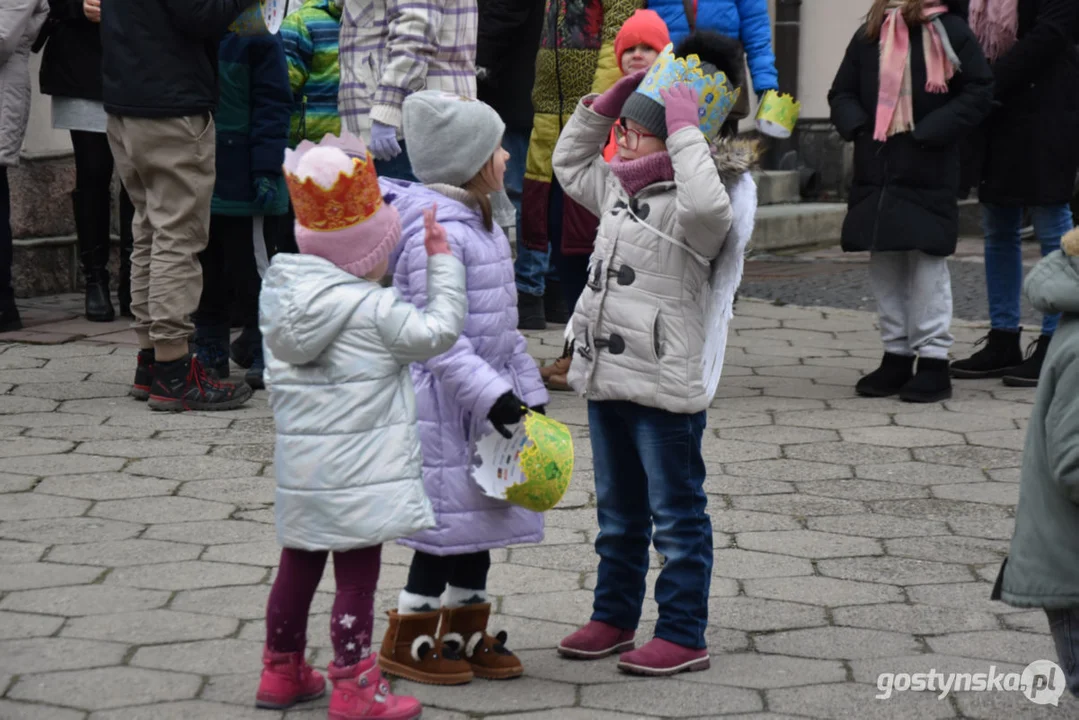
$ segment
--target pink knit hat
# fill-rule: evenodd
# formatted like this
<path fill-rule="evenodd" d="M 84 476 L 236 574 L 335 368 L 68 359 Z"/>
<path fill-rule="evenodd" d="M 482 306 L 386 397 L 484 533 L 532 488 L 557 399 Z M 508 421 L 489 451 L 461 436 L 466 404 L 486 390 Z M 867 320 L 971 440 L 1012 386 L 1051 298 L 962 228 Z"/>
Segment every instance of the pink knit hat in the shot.
<path fill-rule="evenodd" d="M 383 201 L 373 161 L 361 139 L 343 131 L 341 137 L 326 135 L 317 145 L 303 140 L 295 150 L 286 150 L 284 166 L 285 175 L 296 216 L 296 240 L 301 252 L 324 258 L 357 277 L 364 277 L 389 257 L 400 241 L 401 229 L 397 210 Z"/>

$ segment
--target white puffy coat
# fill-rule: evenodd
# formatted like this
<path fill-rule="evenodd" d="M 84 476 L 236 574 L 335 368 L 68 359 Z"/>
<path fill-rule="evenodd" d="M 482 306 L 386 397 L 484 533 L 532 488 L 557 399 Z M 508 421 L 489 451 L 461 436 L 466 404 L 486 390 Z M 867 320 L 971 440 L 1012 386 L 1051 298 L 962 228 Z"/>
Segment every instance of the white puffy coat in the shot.
<path fill-rule="evenodd" d="M 463 327 L 466 306 L 464 266 L 450 254 L 428 259 L 428 304 L 425 312 L 402 300 L 395 290 L 347 273 L 326 260 L 312 255 L 278 254 L 264 277 L 260 301 L 260 325 L 264 338 L 267 383 L 276 426 L 275 468 L 277 479 L 275 512 L 278 537 L 281 546 L 306 550 L 349 550 L 402 538 L 435 525 L 431 504 L 424 492 L 420 443 L 416 420 L 416 405 L 409 365 L 442 354 L 453 346 Z"/>

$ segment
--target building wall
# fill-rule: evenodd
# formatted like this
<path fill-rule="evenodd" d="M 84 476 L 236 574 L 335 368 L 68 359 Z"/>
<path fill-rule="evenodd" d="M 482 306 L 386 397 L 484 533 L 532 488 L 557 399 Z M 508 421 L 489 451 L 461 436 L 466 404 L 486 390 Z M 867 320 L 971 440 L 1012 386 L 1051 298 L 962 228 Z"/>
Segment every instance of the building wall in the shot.
<path fill-rule="evenodd" d="M 808 120 L 828 119 L 829 115 L 827 94 L 837 69 L 853 34 L 861 24 L 869 5 L 869 0 L 804 0 L 801 13 L 801 28 L 799 93 L 802 106 L 801 118 Z"/>

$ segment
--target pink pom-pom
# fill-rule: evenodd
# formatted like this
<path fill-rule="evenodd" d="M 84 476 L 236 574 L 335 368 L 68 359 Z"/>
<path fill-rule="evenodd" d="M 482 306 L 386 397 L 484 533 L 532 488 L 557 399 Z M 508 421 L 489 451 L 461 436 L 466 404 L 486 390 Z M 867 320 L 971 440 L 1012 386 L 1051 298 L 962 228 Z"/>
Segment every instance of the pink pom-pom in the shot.
<path fill-rule="evenodd" d="M 296 174 L 301 180 L 309 178 L 321 187 L 328 190 L 333 187 L 342 172 L 349 176 L 353 171 L 353 160 L 343 151 L 339 148 L 331 146 L 317 146 L 307 151 L 300 159 L 297 165 Z"/>

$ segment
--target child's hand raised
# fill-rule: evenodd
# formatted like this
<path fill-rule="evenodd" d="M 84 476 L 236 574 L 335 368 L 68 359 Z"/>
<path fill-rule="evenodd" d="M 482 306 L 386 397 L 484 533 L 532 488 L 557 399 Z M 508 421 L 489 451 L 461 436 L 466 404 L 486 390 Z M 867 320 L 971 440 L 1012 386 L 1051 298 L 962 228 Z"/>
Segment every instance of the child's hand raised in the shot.
<path fill-rule="evenodd" d="M 685 127 L 699 127 L 699 96 L 696 90 L 682 83 L 677 83 L 671 87 L 660 91 L 661 97 L 664 101 L 666 112 L 666 121 L 668 134 L 672 135 Z"/>
<path fill-rule="evenodd" d="M 425 246 L 428 256 L 440 254 L 452 254 L 448 242 L 447 234 L 445 228 L 436 221 L 437 203 L 433 203 L 431 208 L 423 211 L 425 228 Z"/>

